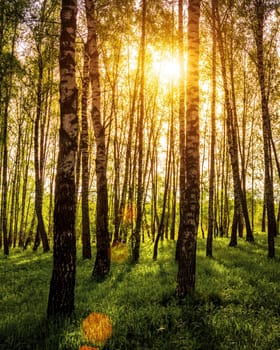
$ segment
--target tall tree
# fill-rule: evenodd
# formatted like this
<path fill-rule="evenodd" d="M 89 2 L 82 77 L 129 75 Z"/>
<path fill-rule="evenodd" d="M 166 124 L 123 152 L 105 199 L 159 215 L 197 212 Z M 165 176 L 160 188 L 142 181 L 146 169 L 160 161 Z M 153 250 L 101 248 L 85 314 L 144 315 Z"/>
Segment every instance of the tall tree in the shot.
<path fill-rule="evenodd" d="M 8 183 L 8 172 L 7 174 L 8 168 L 8 108 L 10 96 L 10 88 L 8 88 L 7 93 L 5 100 L 5 107 L 3 116 L 2 135 L 1 134 L 3 145 L 3 150 L 1 148 L 3 160 L 1 166 L 2 164 L 2 179 L 1 183 L 2 189 L 1 187 L 2 192 L 1 197 L 1 235 L 3 232 L 4 255 L 9 255 L 8 235 L 7 222 L 7 205 Z M 12 78 L 12 74 L 11 76 L 10 81 Z"/>
<path fill-rule="evenodd" d="M 186 155 L 185 159 L 186 179 L 186 195 L 184 199 L 186 202 L 186 215 L 183 219 L 183 228 L 179 247 L 178 264 L 177 289 L 177 296 L 184 297 L 194 292 L 195 288 L 196 254 L 196 244 L 198 228 L 199 214 L 200 175 L 199 136 L 199 31 L 200 9 L 200 0 L 189 0 L 188 9 L 188 66 L 186 98 L 187 98 L 186 115 L 187 119 L 186 128 Z"/>
<path fill-rule="evenodd" d="M 180 216 L 178 237 L 176 249 L 176 260 L 180 259 L 179 258 L 179 248 L 181 244 L 181 239 L 183 234 L 184 228 L 184 219 L 186 215 L 186 203 L 185 198 L 186 176 L 185 171 L 186 161 L 185 159 L 186 155 L 185 151 L 186 145 L 186 136 L 185 105 L 185 80 L 184 57 L 184 40 L 183 17 L 183 0 L 179 0 L 178 5 L 178 34 L 179 56 L 180 75 L 179 82 L 179 145 L 180 159 L 179 178 L 180 200 Z"/>
<path fill-rule="evenodd" d="M 47 314 L 51 316 L 58 314 L 63 315 L 68 315 L 72 313 L 74 309 L 74 297 L 76 262 L 76 248 L 75 225 L 76 208 L 75 193 L 75 171 L 77 147 L 78 124 L 77 109 L 76 65 L 75 56 L 76 22 L 77 4 L 77 0 L 62 0 L 61 17 L 60 52 L 59 60 L 60 68 L 60 114 L 59 151 L 57 165 L 56 185 L 55 192 L 54 225 L 53 271 L 50 285 Z"/>
<path fill-rule="evenodd" d="M 145 59 L 146 37 L 146 12 L 147 8 L 146 0 L 142 0 L 142 17 L 141 40 L 139 53 L 140 69 L 140 82 L 139 95 L 140 101 L 139 112 L 137 124 L 138 158 L 138 163 L 137 186 L 137 201 L 136 205 L 137 209 L 136 218 L 136 223 L 135 228 L 132 235 L 132 258 L 134 262 L 138 262 L 140 253 L 140 233 L 142 224 L 143 210 L 143 195 L 144 191 L 143 184 L 143 135 L 144 123 L 145 101 L 144 88 L 145 90 Z"/>
<path fill-rule="evenodd" d="M 217 49 L 216 36 L 216 26 L 214 0 L 211 0 L 212 16 L 211 15 L 212 23 L 211 27 L 212 29 L 212 78 L 211 115 L 211 137 L 210 160 L 209 188 L 208 220 L 208 230 L 207 237 L 206 256 L 213 257 L 212 248 L 214 225 L 215 220 L 214 213 L 214 200 L 215 178 L 215 159 L 216 137 L 216 53 Z"/>
<path fill-rule="evenodd" d="M 44 25 L 44 18 L 46 7 L 46 0 L 42 4 L 40 11 L 39 21 L 34 33 L 36 44 L 38 72 L 38 78 L 36 92 L 36 113 L 34 127 L 34 156 L 35 178 L 35 207 L 37 218 L 37 231 L 33 249 L 36 250 L 39 245 L 41 237 L 42 240 L 44 252 L 49 251 L 49 245 L 42 212 L 43 192 L 43 177 L 44 159 L 42 159 L 42 146 L 44 142 L 44 137 L 41 126 L 42 120 L 43 94 L 43 83 L 44 63 L 42 51 L 43 49 L 42 45 Z"/>
<path fill-rule="evenodd" d="M 95 1 L 91 0 L 85 0 L 88 33 L 87 42 L 87 46 L 90 63 L 90 72 L 89 70 L 91 87 L 92 107 L 91 114 L 96 145 L 96 184 L 97 192 L 96 215 L 96 228 L 97 250 L 95 263 L 93 271 L 93 275 L 101 278 L 110 272 L 110 242 L 108 226 L 108 199 L 107 176 L 107 160 L 106 153 L 105 128 L 101 118 L 101 99 L 100 84 L 99 61 L 99 53 L 97 45 L 97 29 Z"/>
<path fill-rule="evenodd" d="M 89 182 L 89 161 L 88 156 L 89 152 L 88 129 L 88 107 L 89 74 L 89 60 L 88 51 L 85 43 L 84 52 L 83 74 L 82 89 L 82 129 L 80 139 L 80 143 L 82 162 L 82 236 L 83 258 L 86 259 L 91 259 L 90 232 L 89 204 L 88 198 Z"/>
<path fill-rule="evenodd" d="M 230 93 L 228 81 L 227 64 L 226 50 L 224 37 L 222 32 L 225 27 L 221 24 L 220 12 L 218 7 L 218 3 L 215 3 L 217 37 L 217 41 L 219 49 L 221 64 L 222 75 L 225 98 L 226 118 L 226 126 L 228 147 L 229 151 L 231 164 L 234 188 L 234 213 L 232 229 L 232 237 L 230 245 L 236 245 L 238 217 L 240 208 L 242 208 L 242 212 L 244 217 L 246 228 L 246 240 L 250 242 L 254 241 L 254 238 L 250 223 L 245 193 L 242 190 L 239 168 L 238 148 L 237 137 L 237 128 L 231 99 L 230 98 Z"/>
<path fill-rule="evenodd" d="M 6 56 L 5 64 L 2 68 L 6 74 L 6 79 L 2 81 L 2 77 L 0 83 L 0 89 L 4 88 L 3 98 L 1 90 L 1 97 L 3 100 L 3 112 L 1 113 L 3 118 L 1 125 L 2 129 L 2 134 L 1 136 L 3 144 L 2 155 L 3 159 L 2 166 L 2 179 L 1 183 L 2 187 L 1 200 L 1 232 L 3 232 L 4 256 L 9 254 L 8 226 L 8 215 L 7 211 L 8 197 L 8 134 L 8 125 L 9 107 L 12 91 L 12 84 L 15 67 L 16 60 L 14 56 L 15 52 L 15 47 L 17 22 L 15 21 L 13 28 L 13 33 L 10 51 Z"/>
<path fill-rule="evenodd" d="M 267 216 L 268 230 L 268 257 L 272 258 L 275 256 L 274 237 L 277 231 L 274 202 L 273 177 L 272 155 L 271 144 L 272 137 L 271 130 L 271 124 L 269 108 L 269 95 L 268 84 L 265 73 L 264 54 L 264 32 L 265 18 L 269 7 L 266 1 L 262 0 L 254 0 L 255 20 L 254 33 L 257 52 L 257 58 L 256 63 L 258 75 L 261 97 L 262 122 L 263 134 L 264 165 L 265 169 L 264 190 L 264 198 Z"/>

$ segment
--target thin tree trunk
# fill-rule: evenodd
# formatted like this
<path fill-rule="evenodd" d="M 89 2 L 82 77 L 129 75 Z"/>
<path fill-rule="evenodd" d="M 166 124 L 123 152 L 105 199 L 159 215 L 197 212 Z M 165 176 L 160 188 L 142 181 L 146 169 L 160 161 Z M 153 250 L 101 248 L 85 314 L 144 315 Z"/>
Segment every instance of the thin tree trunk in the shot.
<path fill-rule="evenodd" d="M 54 227 L 53 222 L 53 214 L 54 198 L 53 200 L 54 195 L 54 191 L 55 173 L 55 169 L 52 169 L 50 177 L 49 192 L 49 214 L 48 212 L 49 224 L 48 229 L 49 237 L 52 237 L 53 239 L 53 231 Z M 55 159 L 56 149 L 56 147 L 54 147 L 53 154 L 53 158 L 51 159 Z M 54 145 L 56 145 L 56 136 L 54 140 Z"/>
<path fill-rule="evenodd" d="M 171 165 L 170 160 L 167 161 L 165 180 L 165 184 L 163 198 L 162 211 L 159 223 L 158 230 L 154 246 L 153 259 L 153 261 L 157 259 L 159 239 L 163 239 L 164 235 L 164 222 L 166 213 L 167 199 L 169 190 L 170 178 Z M 168 152 L 169 156 L 168 157 L 169 160 L 170 158 L 170 152 Z"/>
<path fill-rule="evenodd" d="M 7 206 L 8 184 L 8 107 L 10 98 L 8 91 L 7 93 L 5 104 L 5 108 L 3 118 L 3 130 L 2 134 L 3 146 L 3 151 L 2 174 L 2 185 L 1 208 L 1 230 L 3 234 L 4 255 L 8 256 L 9 254 L 8 236 L 7 223 Z"/>
<path fill-rule="evenodd" d="M 8 244 L 11 248 L 14 237 L 14 232 L 15 212 L 15 198 L 16 192 L 17 172 L 17 168 L 18 168 L 17 164 L 19 160 L 18 157 L 18 151 L 17 149 L 15 162 L 14 167 L 14 169 L 11 181 L 10 198 L 10 204 L 8 209 L 9 215 L 9 219 L 8 238 Z"/>
<path fill-rule="evenodd" d="M 213 257 L 213 241 L 214 219 L 215 221 L 214 212 L 214 200 L 215 178 L 215 159 L 216 137 L 216 53 L 217 49 L 216 36 L 216 26 L 214 0 L 211 1 L 212 11 L 212 85 L 211 108 L 211 134 L 210 163 L 209 186 L 209 193 L 208 216 L 208 231 L 207 235 L 206 256 Z"/>
<path fill-rule="evenodd" d="M 114 158 L 114 182 L 113 187 L 114 199 L 113 197 L 114 205 L 114 243 L 119 242 L 120 238 L 119 239 L 120 217 L 119 209 L 120 207 L 120 147 L 118 139 L 118 128 L 116 115 L 115 114 L 114 140 L 113 152 Z M 113 99 L 116 97 L 112 97 Z"/>
<path fill-rule="evenodd" d="M 21 216 L 19 232 L 19 239 L 18 243 L 19 247 L 23 247 L 24 245 L 24 240 L 26 233 L 27 228 L 26 226 L 25 219 L 27 215 L 28 217 L 28 210 L 26 210 L 27 192 L 29 168 L 30 166 L 31 150 L 32 138 L 30 140 L 29 137 L 30 130 L 26 127 L 24 140 L 23 144 L 25 145 L 22 149 L 22 159 L 24 160 L 23 181 L 22 187 L 21 202 Z"/>
<path fill-rule="evenodd" d="M 17 150 L 16 155 L 15 166 L 14 175 L 14 179 L 12 188 L 14 193 L 12 195 L 14 198 L 14 203 L 12 206 L 10 213 L 13 211 L 13 214 L 10 216 L 13 216 L 13 220 L 10 221 L 10 227 L 11 237 L 13 240 L 13 247 L 16 247 L 18 235 L 18 227 L 19 207 L 19 203 L 20 181 L 20 175 L 19 177 L 20 170 L 21 152 L 20 152 L 22 147 L 23 148 L 21 143 L 22 141 L 22 122 L 19 121 L 18 132 Z"/>
<path fill-rule="evenodd" d="M 90 227 L 89 208 L 88 196 L 89 182 L 88 147 L 88 114 L 87 107 L 88 101 L 89 79 L 89 60 L 88 51 L 86 47 L 84 49 L 83 83 L 82 81 L 82 130 L 80 140 L 80 145 L 82 156 L 82 253 L 84 259 L 91 259 Z"/>
<path fill-rule="evenodd" d="M 277 231 L 276 223 L 274 202 L 273 181 L 271 147 L 270 141 L 271 137 L 271 130 L 270 115 L 268 105 L 268 94 L 266 91 L 265 72 L 264 61 L 264 48 L 263 37 L 264 29 L 265 7 L 265 3 L 263 0 L 259 0 L 255 2 L 256 20 L 256 26 L 255 37 L 257 52 L 257 70 L 261 95 L 262 117 L 263 139 L 264 160 L 265 168 L 265 178 L 264 189 L 265 207 L 267 215 L 268 239 L 268 257 L 272 258 L 275 257 L 275 252 L 274 237 Z"/>
<path fill-rule="evenodd" d="M 28 232 L 28 235 L 27 233 L 23 248 L 25 250 L 31 242 L 33 236 L 36 220 L 36 212 L 34 209 L 34 211 L 30 225 Z M 30 201 L 29 199 L 28 208 L 29 210 L 30 205 Z M 27 227 L 27 221 L 26 219 L 25 227 Z"/>
<path fill-rule="evenodd" d="M 146 35 L 146 0 L 142 0 L 142 25 L 140 51 L 139 50 L 140 60 L 140 88 L 139 97 L 140 101 L 139 112 L 137 127 L 138 133 L 137 132 L 138 144 L 138 164 L 137 185 L 136 220 L 135 228 L 132 235 L 132 259 L 135 264 L 139 261 L 140 251 L 140 236 L 143 213 L 143 151 L 143 139 L 144 117 L 144 107 L 145 99 L 144 95 L 145 81 L 145 57 Z"/>
<path fill-rule="evenodd" d="M 43 191 L 42 166 L 43 159 L 40 159 L 40 141 L 42 141 L 43 135 L 40 131 L 40 123 L 42 115 L 42 90 L 43 68 L 43 62 L 41 54 L 40 49 L 38 49 L 38 71 L 37 94 L 37 100 L 36 115 L 34 129 L 34 155 L 35 177 L 35 207 L 37 218 L 37 235 L 41 236 L 43 247 L 43 251 L 48 253 L 49 249 L 49 245 L 42 212 Z M 39 238 L 38 236 L 34 244 L 33 250 L 36 250 L 38 248 Z"/>
<path fill-rule="evenodd" d="M 220 179 L 220 193 L 219 197 L 217 201 L 219 203 L 218 214 L 218 235 L 221 237 L 225 236 L 225 234 L 228 230 L 226 224 L 226 220 L 228 204 L 227 190 L 228 178 L 228 162 L 226 156 L 226 130 L 225 111 L 223 111 L 223 135 L 221 147 L 221 158 L 219 163 L 220 167 L 221 174 Z M 217 185 L 217 190 L 219 187 Z"/>
<path fill-rule="evenodd" d="M 179 196 L 180 210 L 179 208 L 180 215 L 178 237 L 176 248 L 176 252 L 175 259 L 178 260 L 179 258 L 179 250 L 182 243 L 181 240 L 184 228 L 184 219 L 183 219 L 186 215 L 186 211 L 185 202 L 186 204 L 185 194 L 186 178 L 185 169 L 186 159 L 185 161 L 186 153 L 185 151 L 186 147 L 186 137 L 185 104 L 185 81 L 184 58 L 184 49 L 183 10 L 183 0 L 179 0 L 178 5 L 178 34 L 179 56 L 180 73 L 179 88 L 179 152 L 180 156 L 179 171 Z"/>
<path fill-rule="evenodd" d="M 242 156 L 243 152 L 241 148 L 238 120 L 237 116 L 236 101 L 235 87 L 234 74 L 234 60 L 233 35 L 230 36 L 229 51 L 229 64 L 230 86 L 232 106 L 233 128 L 233 135 L 234 143 L 236 143 L 236 148 L 238 163 L 239 165 L 238 152 L 240 150 L 241 159 L 240 164 L 241 162 L 241 171 L 240 176 L 241 189 L 243 196 L 240 198 L 244 197 L 246 202 L 246 195 L 245 176 L 244 167 L 242 167 L 244 163 L 245 157 Z M 233 224 L 238 232 L 238 236 L 241 237 L 243 236 L 243 220 L 241 202 L 238 197 L 237 202 L 236 200 L 237 205 L 235 209 L 234 219 L 237 220 Z M 230 25 L 232 34 L 234 32 L 234 19 L 231 15 L 231 21 Z M 237 245 L 237 239 L 236 242 Z"/>
<path fill-rule="evenodd" d="M 200 226 L 201 234 L 203 241 L 205 238 L 205 233 L 203 223 L 204 225 L 204 207 L 203 209 L 204 196 L 205 188 L 204 183 L 203 172 L 202 175 L 200 178 L 200 215 L 199 213 L 200 221 Z M 205 159 L 206 153 L 206 149 L 208 122 L 209 121 L 205 120 L 203 134 L 202 136 L 203 144 L 201 152 L 201 161 L 200 159 L 201 166 L 200 164 L 201 169 L 204 169 Z"/>
<path fill-rule="evenodd" d="M 171 214 L 170 236 L 170 240 L 175 240 L 176 214 L 176 210 L 177 190 L 177 168 L 175 152 L 174 137 L 174 110 L 172 110 L 171 120 L 170 139 L 170 147 L 172 158 L 172 174 L 171 178 L 172 184 L 172 193 Z"/>
<path fill-rule="evenodd" d="M 273 151 L 276 164 L 277 168 L 278 176 L 280 180 L 280 164 L 278 158 L 276 149 L 274 141 L 271 133 L 271 142 Z M 275 236 L 279 234 L 280 224 L 280 203 L 279 201 L 278 208 L 276 223 L 276 231 Z"/>
<path fill-rule="evenodd" d="M 110 242 L 108 226 L 108 201 L 107 178 L 107 163 L 106 154 L 105 129 L 101 120 L 101 100 L 99 74 L 99 54 L 97 46 L 97 37 L 96 26 L 94 1 L 90 0 L 85 0 L 86 10 L 88 34 L 87 43 L 88 53 L 90 60 L 90 79 L 92 95 L 92 108 L 91 115 L 93 124 L 96 146 L 96 180 L 97 192 L 96 215 L 96 227 L 97 253 L 93 272 L 93 276 L 100 278 L 106 277 L 110 270 L 110 263 L 111 259 L 110 254 Z"/>

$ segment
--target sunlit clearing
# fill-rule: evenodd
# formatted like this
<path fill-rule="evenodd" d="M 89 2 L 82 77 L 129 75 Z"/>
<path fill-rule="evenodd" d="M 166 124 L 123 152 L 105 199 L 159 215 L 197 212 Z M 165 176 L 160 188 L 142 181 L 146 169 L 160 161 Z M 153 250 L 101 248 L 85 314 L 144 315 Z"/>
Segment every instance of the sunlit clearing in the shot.
<path fill-rule="evenodd" d="M 158 75 L 160 80 L 164 82 L 168 82 L 177 81 L 180 75 L 180 67 L 178 61 L 174 58 L 160 58 L 153 61 L 152 66 L 154 73 Z"/>

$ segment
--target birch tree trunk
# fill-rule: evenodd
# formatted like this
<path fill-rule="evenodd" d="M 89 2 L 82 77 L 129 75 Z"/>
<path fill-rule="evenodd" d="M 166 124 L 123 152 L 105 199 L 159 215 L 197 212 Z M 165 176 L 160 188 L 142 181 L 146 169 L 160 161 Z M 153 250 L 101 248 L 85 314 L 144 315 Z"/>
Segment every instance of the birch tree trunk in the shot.
<path fill-rule="evenodd" d="M 271 126 L 268 102 L 268 95 L 266 85 L 264 59 L 264 42 L 263 38 L 264 32 L 265 5 L 265 1 L 261 0 L 255 0 L 255 6 L 256 20 L 255 39 L 257 51 L 257 68 L 261 97 L 262 117 L 263 139 L 264 161 L 265 170 L 264 191 L 264 198 L 267 218 L 268 240 L 268 257 L 272 258 L 275 256 L 274 237 L 277 231 L 274 202 L 272 160 L 270 139 L 272 139 L 271 134 Z"/>
<path fill-rule="evenodd" d="M 142 223 L 143 211 L 143 206 L 142 208 L 143 200 L 144 187 L 143 180 L 143 138 L 144 116 L 144 107 L 145 99 L 144 95 L 145 81 L 145 57 L 146 35 L 146 0 L 142 0 L 142 29 L 141 36 L 140 53 L 139 51 L 140 59 L 140 89 L 139 96 L 140 100 L 139 113 L 137 126 L 138 134 L 137 132 L 138 146 L 138 163 L 137 186 L 137 197 L 136 206 L 137 210 L 136 215 L 136 221 L 135 228 L 132 235 L 132 258 L 133 262 L 137 263 L 139 259 L 140 253 L 140 235 Z"/>
<path fill-rule="evenodd" d="M 97 253 L 93 272 L 93 276 L 101 278 L 110 272 L 110 243 L 108 225 L 108 200 L 107 177 L 107 161 L 106 154 L 105 131 L 101 118 L 101 99 L 99 73 L 99 54 L 97 44 L 97 33 L 94 0 L 86 0 L 85 3 L 86 8 L 87 26 L 88 32 L 87 43 L 88 53 L 90 61 L 90 80 L 91 86 L 92 108 L 91 115 L 93 124 L 96 147 L 96 180 L 97 192 L 96 215 L 96 229 Z"/>
<path fill-rule="evenodd" d="M 76 264 L 76 248 L 75 225 L 76 210 L 75 189 L 75 172 L 77 148 L 78 128 L 77 105 L 76 68 L 75 54 L 76 22 L 77 4 L 76 0 L 62 0 L 61 17 L 60 52 L 59 62 L 60 66 L 60 113 L 59 150 L 57 165 L 57 169 L 55 193 L 54 226 L 53 271 L 50 286 L 47 312 L 48 316 L 61 315 L 68 315 L 72 313 L 74 309 L 74 296 Z"/>
<path fill-rule="evenodd" d="M 84 54 L 83 79 L 82 84 L 82 129 L 81 133 L 80 144 L 82 163 L 82 243 L 83 259 L 91 259 L 90 231 L 89 204 L 88 200 L 89 178 L 88 150 L 88 113 L 87 107 L 88 101 L 89 79 L 89 59 L 87 47 L 85 43 Z"/>
<path fill-rule="evenodd" d="M 216 36 L 216 32 L 215 25 L 216 27 L 214 0 L 211 1 L 212 11 L 212 78 L 212 85 L 211 108 L 211 139 L 210 162 L 209 187 L 209 193 L 208 216 L 208 230 L 207 237 L 206 256 L 212 257 L 213 255 L 212 249 L 213 241 L 213 235 L 215 219 L 214 214 L 214 200 L 215 178 L 215 159 L 216 137 L 216 53 L 217 49 Z"/>
<path fill-rule="evenodd" d="M 194 293 L 195 287 L 196 255 L 196 246 L 199 217 L 200 176 L 199 133 L 199 31 L 200 9 L 200 0 L 189 0 L 188 11 L 188 60 L 187 91 L 187 102 L 186 115 L 187 119 L 186 128 L 186 155 L 185 159 L 186 179 L 186 195 L 184 197 L 186 208 L 186 215 L 183 219 L 183 228 L 181 234 L 179 249 L 177 284 L 177 296 L 182 297 Z"/>

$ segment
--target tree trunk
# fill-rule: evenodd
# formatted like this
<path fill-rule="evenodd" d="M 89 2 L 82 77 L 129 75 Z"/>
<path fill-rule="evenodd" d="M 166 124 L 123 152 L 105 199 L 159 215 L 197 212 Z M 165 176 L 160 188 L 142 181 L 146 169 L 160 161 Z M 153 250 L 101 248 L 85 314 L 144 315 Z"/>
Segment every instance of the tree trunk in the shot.
<path fill-rule="evenodd" d="M 153 260 L 157 260 L 158 244 L 160 239 L 163 239 L 164 235 L 164 223 L 166 212 L 167 198 L 169 190 L 170 172 L 170 165 L 169 163 L 165 180 L 165 184 L 163 198 L 162 212 L 161 215 L 159 222 L 158 230 L 155 241 L 154 248 L 153 256 Z"/>
<path fill-rule="evenodd" d="M 257 52 L 257 70 L 261 95 L 262 117 L 263 139 L 264 160 L 265 170 L 264 194 L 265 202 L 265 206 L 267 217 L 268 241 L 268 257 L 272 258 L 275 256 L 274 237 L 277 231 L 274 202 L 273 181 L 271 147 L 270 141 L 271 137 L 271 126 L 269 109 L 268 104 L 268 94 L 266 91 L 265 72 L 264 61 L 264 48 L 263 37 L 264 29 L 265 7 L 265 2 L 262 0 L 258 0 L 255 5 L 256 17 L 256 24 L 255 37 Z"/>
<path fill-rule="evenodd" d="M 53 269 L 50 287 L 47 312 L 48 316 L 61 315 L 68 315 L 72 313 L 74 309 L 74 298 L 76 263 L 76 248 L 75 225 L 76 210 L 75 191 L 75 168 L 77 148 L 78 128 L 77 105 L 77 92 L 75 66 L 76 66 L 75 55 L 76 23 L 77 4 L 76 0 L 62 0 L 61 17 L 60 54 L 59 60 L 60 68 L 60 113 L 59 150 L 57 168 L 55 195 L 54 222 L 54 236 Z"/>
<path fill-rule="evenodd" d="M 40 159 L 40 155 L 42 150 L 40 147 L 42 142 L 43 135 L 40 131 L 40 123 L 42 115 L 42 90 L 43 68 L 43 61 L 41 53 L 38 47 L 38 71 L 37 94 L 37 102 L 35 123 L 34 130 L 34 156 L 35 178 L 35 207 L 37 218 L 37 233 L 42 239 L 44 253 L 45 252 L 49 251 L 49 245 L 42 212 L 43 191 L 42 166 L 43 159 Z M 33 250 L 36 250 L 38 247 L 39 237 L 34 244 Z"/>
<path fill-rule="evenodd" d="M 3 235 L 4 255 L 8 256 L 9 254 L 7 218 L 8 186 L 8 125 L 9 105 L 11 96 L 13 76 L 13 72 L 14 68 L 12 62 L 6 62 L 10 65 L 7 77 L 7 87 L 5 93 L 3 97 L 4 105 L 2 127 L 3 128 L 2 135 L 3 148 L 2 153 L 3 160 L 2 165 L 2 172 L 1 205 L 1 220 L 0 224 Z M 15 21 L 14 26 L 14 31 L 12 39 L 11 57 L 14 57 L 15 44 L 16 38 L 16 30 L 17 24 Z M 4 78 L 0 77 L 0 82 L 2 82 Z M 2 95 L 2 84 L 0 84 L 1 92 Z M 3 45 L 0 45 L 1 50 Z"/>
<path fill-rule="evenodd" d="M 245 170 L 243 166 L 245 157 L 243 157 L 243 150 L 241 147 L 238 120 L 237 116 L 236 99 L 235 87 L 234 72 L 234 65 L 235 67 L 234 56 L 235 54 L 233 46 L 233 35 L 230 35 L 229 46 L 229 75 L 232 106 L 233 128 L 234 128 L 233 133 L 232 139 L 233 138 L 236 145 L 236 150 L 238 162 L 238 166 L 240 164 L 241 168 L 240 177 L 241 190 L 242 194 L 241 198 L 244 197 L 246 202 Z M 241 237 L 243 236 L 243 219 L 241 202 L 238 196 L 237 200 L 235 200 L 237 204 L 234 210 L 235 210 L 234 219 L 236 222 L 233 223 L 234 228 L 236 225 L 236 238 L 238 230 L 238 236 Z M 234 33 L 234 19 L 231 15 L 230 27 L 231 29 L 231 33 Z M 239 163 L 239 153 L 241 160 Z M 237 245 L 237 238 L 236 243 Z M 246 204 L 247 207 L 247 201 Z"/>
<path fill-rule="evenodd" d="M 277 233 L 279 233 L 280 227 L 280 201 L 279 201 L 278 205 L 277 218 L 277 222 L 276 220 L 277 226 Z"/>
<path fill-rule="evenodd" d="M 35 209 L 32 216 L 31 224 L 30 222 L 30 227 L 26 236 L 26 238 L 23 247 L 24 250 L 27 249 L 28 246 L 31 242 L 33 236 L 33 232 L 35 227 L 36 214 Z M 28 207 L 30 207 L 30 201 L 29 199 Z M 27 219 L 25 225 L 27 228 Z"/>
<path fill-rule="evenodd" d="M 186 137 L 185 104 L 185 86 L 184 53 L 184 49 L 183 10 L 183 0 L 179 0 L 178 5 L 178 34 L 179 56 L 180 73 L 179 88 L 179 152 L 180 156 L 179 171 L 179 198 L 180 207 L 179 211 L 180 215 L 178 237 L 176 248 L 176 254 L 175 259 L 178 260 L 179 258 L 179 250 L 182 243 L 181 240 L 184 228 L 184 219 L 183 219 L 186 215 L 186 211 L 185 202 L 186 204 L 185 194 L 186 178 L 185 169 L 186 159 L 185 161 L 186 153 Z"/>
<path fill-rule="evenodd" d="M 53 214 L 54 199 L 53 201 L 54 193 L 55 174 L 55 169 L 52 169 L 50 176 L 49 191 L 49 210 L 48 214 L 49 222 L 48 229 L 49 237 L 53 237 Z M 53 159 L 55 159 L 56 148 L 54 146 L 53 153 Z M 54 139 L 54 144 L 56 144 L 56 136 Z"/>
<path fill-rule="evenodd" d="M 86 0 L 86 10 L 88 34 L 87 43 L 88 53 L 90 61 L 90 79 L 92 95 L 92 108 L 91 115 L 93 124 L 96 147 L 96 180 L 97 192 L 96 215 L 96 227 L 97 253 L 93 272 L 93 276 L 100 278 L 102 278 L 110 272 L 110 242 L 108 226 L 108 201 L 107 178 L 107 161 L 106 156 L 105 129 L 101 120 L 100 90 L 99 71 L 99 54 L 97 46 L 97 39 L 94 0 Z"/>
<path fill-rule="evenodd" d="M 31 152 L 31 148 L 32 138 L 29 137 L 30 130 L 26 127 L 24 140 L 23 144 L 25 145 L 22 150 L 22 158 L 24 162 L 23 177 L 22 191 L 21 200 L 21 217 L 19 231 L 19 239 L 18 243 L 19 247 L 23 247 L 24 245 L 24 237 L 25 239 L 27 229 L 25 221 L 28 216 L 28 205 L 26 210 L 27 195 L 28 177 L 30 164 Z M 32 136 L 32 131 L 31 134 Z"/>
<path fill-rule="evenodd" d="M 7 206 L 8 184 L 8 107 L 10 98 L 8 91 L 5 102 L 5 107 L 3 119 L 3 129 L 2 133 L 3 147 L 3 151 L 2 174 L 2 184 L 1 207 L 1 230 L 3 234 L 4 255 L 8 256 L 9 254 L 8 236 L 7 223 Z"/>
<path fill-rule="evenodd" d="M 246 240 L 250 242 L 254 242 L 254 237 L 251 228 L 248 211 L 245 195 L 242 190 L 240 176 L 239 171 L 238 148 L 236 130 L 236 126 L 234 120 L 233 111 L 230 99 L 227 77 L 226 60 L 224 44 L 221 28 L 222 27 L 220 19 L 219 12 L 218 8 L 216 8 L 217 30 L 217 40 L 219 48 L 223 81 L 225 96 L 226 111 L 227 117 L 226 116 L 227 135 L 228 145 L 231 163 L 233 177 L 234 191 L 235 201 L 239 202 L 235 205 L 235 210 L 239 210 L 239 206 L 241 206 L 246 226 Z M 238 213 L 234 213 L 236 219 Z M 232 226 L 235 228 L 235 225 Z"/>
<path fill-rule="evenodd" d="M 139 54 L 140 58 L 140 99 L 139 104 L 140 102 L 137 128 L 138 132 L 137 136 L 138 140 L 138 165 L 137 184 L 136 221 L 135 228 L 132 235 L 132 259 L 135 264 L 139 261 L 140 251 L 140 235 L 142 222 L 143 212 L 143 191 L 144 193 L 143 184 L 143 138 L 144 116 L 144 107 L 145 99 L 144 95 L 145 81 L 145 57 L 146 35 L 146 0 L 142 0 L 142 24 L 141 41 Z"/>
<path fill-rule="evenodd" d="M 194 292 L 195 288 L 196 254 L 196 244 L 199 220 L 200 171 L 199 142 L 199 30 L 200 8 L 200 0 L 189 0 L 188 11 L 188 60 L 187 91 L 187 102 L 186 115 L 187 119 L 186 128 L 186 155 L 185 159 L 186 179 L 186 187 L 184 199 L 186 202 L 186 209 L 185 216 L 182 218 L 183 222 L 183 228 L 181 232 L 181 238 L 179 247 L 177 285 L 177 296 L 184 297 Z"/>
<path fill-rule="evenodd" d="M 177 190 L 177 177 L 178 179 L 177 170 L 177 164 L 175 155 L 174 138 L 174 116 L 172 115 L 171 133 L 170 138 L 170 144 L 172 155 L 172 174 L 173 176 L 171 177 L 172 183 L 172 194 L 171 213 L 170 238 L 171 240 L 175 240 L 175 236 L 176 218 L 176 210 Z"/>
<path fill-rule="evenodd" d="M 215 177 L 215 159 L 216 137 L 216 45 L 217 47 L 216 38 L 216 26 L 214 0 L 211 1 L 212 11 L 212 85 L 211 108 L 211 134 L 210 163 L 209 186 L 209 193 L 208 216 L 208 231 L 207 235 L 206 256 L 212 257 L 213 255 L 212 248 L 213 244 L 214 216 L 214 199 Z"/>
<path fill-rule="evenodd" d="M 88 198 L 89 180 L 89 174 L 88 151 L 88 117 L 87 108 L 88 100 L 89 78 L 89 61 L 88 50 L 85 44 L 84 53 L 84 65 L 83 70 L 82 93 L 82 129 L 80 141 L 80 146 L 82 155 L 82 254 L 84 259 L 91 259 L 90 227 L 89 208 Z"/>
<path fill-rule="evenodd" d="M 13 247 L 16 247 L 18 236 L 18 231 L 19 209 L 19 205 L 20 183 L 20 175 L 21 168 L 20 170 L 21 164 L 21 149 L 23 148 L 22 141 L 22 122 L 20 116 L 18 116 L 19 121 L 18 130 L 18 134 L 17 151 L 15 163 L 14 178 L 14 182 L 13 186 L 15 191 L 14 198 L 14 204 L 13 208 L 14 212 L 14 223 L 12 228 L 11 222 L 10 221 L 10 226 L 13 233 L 12 237 L 13 239 Z"/>

